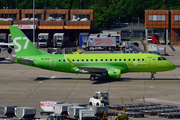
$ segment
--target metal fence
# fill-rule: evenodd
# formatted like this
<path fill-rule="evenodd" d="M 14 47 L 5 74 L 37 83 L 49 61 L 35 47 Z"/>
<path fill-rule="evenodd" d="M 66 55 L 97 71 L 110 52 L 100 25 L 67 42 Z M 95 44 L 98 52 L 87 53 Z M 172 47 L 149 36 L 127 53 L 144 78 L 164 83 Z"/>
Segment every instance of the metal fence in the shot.
<path fill-rule="evenodd" d="M 123 39 L 143 39 L 143 33 L 121 33 L 122 40 Z"/>
<path fill-rule="evenodd" d="M 123 33 L 122 31 L 121 35 L 122 39 L 142 39 L 140 40 L 146 39 L 145 35 L 146 34 L 141 32 L 135 33 Z M 148 36 L 157 35 L 159 36 L 159 40 L 164 40 L 165 38 L 164 39 L 165 34 L 163 33 L 148 33 Z M 170 33 L 168 36 L 168 39 L 170 39 Z"/>

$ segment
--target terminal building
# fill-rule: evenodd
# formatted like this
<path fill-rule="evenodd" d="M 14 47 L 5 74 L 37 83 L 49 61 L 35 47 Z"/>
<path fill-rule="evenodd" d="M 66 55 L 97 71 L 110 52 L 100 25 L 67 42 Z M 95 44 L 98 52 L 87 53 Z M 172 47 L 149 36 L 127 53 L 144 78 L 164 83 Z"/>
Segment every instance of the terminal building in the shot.
<path fill-rule="evenodd" d="M 165 29 L 165 35 L 166 33 L 165 38 L 166 44 L 168 44 L 168 31 L 170 34 L 170 43 L 173 45 L 180 45 L 180 10 L 145 10 L 145 35 L 147 40 L 148 33 L 148 29 L 151 28 L 160 28 Z"/>
<path fill-rule="evenodd" d="M 84 10 L 79 9 L 75 9 L 71 10 L 67 9 L 36 9 L 35 12 L 35 34 L 36 40 L 39 33 L 49 33 L 49 44 L 53 43 L 52 42 L 53 34 L 58 33 L 65 33 L 65 34 L 70 40 L 71 41 L 75 41 L 79 38 L 79 34 L 80 32 L 89 33 L 93 30 L 94 26 L 94 10 L 88 9 L 89 10 L 82 9 Z M 1 35 L 3 33 L 7 34 L 6 36 L 6 40 L 8 39 L 9 29 L 9 25 L 17 25 L 27 36 L 30 40 L 33 40 L 33 9 L 0 9 L 0 31 Z"/>

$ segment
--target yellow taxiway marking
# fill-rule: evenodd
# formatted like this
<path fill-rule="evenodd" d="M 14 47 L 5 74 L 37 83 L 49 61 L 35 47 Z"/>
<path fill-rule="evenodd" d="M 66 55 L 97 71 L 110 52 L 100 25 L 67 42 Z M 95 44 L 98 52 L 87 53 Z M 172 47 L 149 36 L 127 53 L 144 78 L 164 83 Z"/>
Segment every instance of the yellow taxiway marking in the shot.
<path fill-rule="evenodd" d="M 21 96 L 24 96 L 32 94 L 35 90 L 32 88 L 27 86 L 14 84 L 7 84 L 9 85 L 18 86 L 30 89 L 32 91 L 30 92 L 25 94 L 13 96 L 12 97 L 4 98 L 2 99 L 6 99 L 17 98 Z"/>

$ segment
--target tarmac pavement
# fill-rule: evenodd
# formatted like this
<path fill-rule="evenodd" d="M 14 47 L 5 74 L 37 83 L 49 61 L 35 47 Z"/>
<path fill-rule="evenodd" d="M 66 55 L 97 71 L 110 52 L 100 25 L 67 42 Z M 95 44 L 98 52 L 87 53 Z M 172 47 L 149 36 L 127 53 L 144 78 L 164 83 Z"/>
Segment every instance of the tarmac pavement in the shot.
<path fill-rule="evenodd" d="M 93 96 L 94 92 L 99 91 L 109 91 L 110 104 L 120 104 L 120 99 L 123 98 L 124 103 L 129 104 L 132 98 L 136 104 L 137 103 L 141 102 L 144 96 L 146 102 L 153 102 L 157 103 L 175 105 L 180 106 L 180 57 L 180 46 L 173 46 L 175 50 L 174 52 L 169 46 L 166 46 L 167 52 L 171 52 L 174 56 L 164 56 L 178 67 L 174 70 L 165 72 L 160 72 L 155 75 L 156 80 L 150 80 L 150 73 L 130 73 L 122 74 L 121 79 L 114 79 L 98 78 L 98 80 L 92 81 L 88 80 L 90 75 L 74 74 L 57 72 L 26 66 L 5 61 L 0 61 L 0 105 L 6 104 L 7 105 L 15 105 L 19 107 L 32 107 L 36 108 L 36 118 L 45 118 L 48 116 L 42 116 L 39 114 L 41 110 L 40 107 L 40 101 L 59 101 L 81 103 L 87 103 L 88 105 L 89 98 Z M 145 116 L 145 118 L 129 118 L 135 120 L 143 120 L 160 119 L 164 120 L 167 118 L 160 118 L 157 116 Z M 11 56 L 5 51 L 0 52 L 0 58 Z M 96 53 L 94 50 L 88 53 Z"/>

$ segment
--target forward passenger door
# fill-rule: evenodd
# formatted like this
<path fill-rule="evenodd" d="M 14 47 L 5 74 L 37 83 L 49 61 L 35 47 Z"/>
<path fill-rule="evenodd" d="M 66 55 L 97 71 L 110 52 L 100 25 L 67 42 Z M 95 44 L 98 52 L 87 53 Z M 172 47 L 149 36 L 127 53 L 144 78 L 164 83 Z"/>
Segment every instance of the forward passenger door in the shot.
<path fill-rule="evenodd" d="M 148 57 L 147 60 L 147 64 L 148 66 L 152 66 L 152 57 Z"/>

